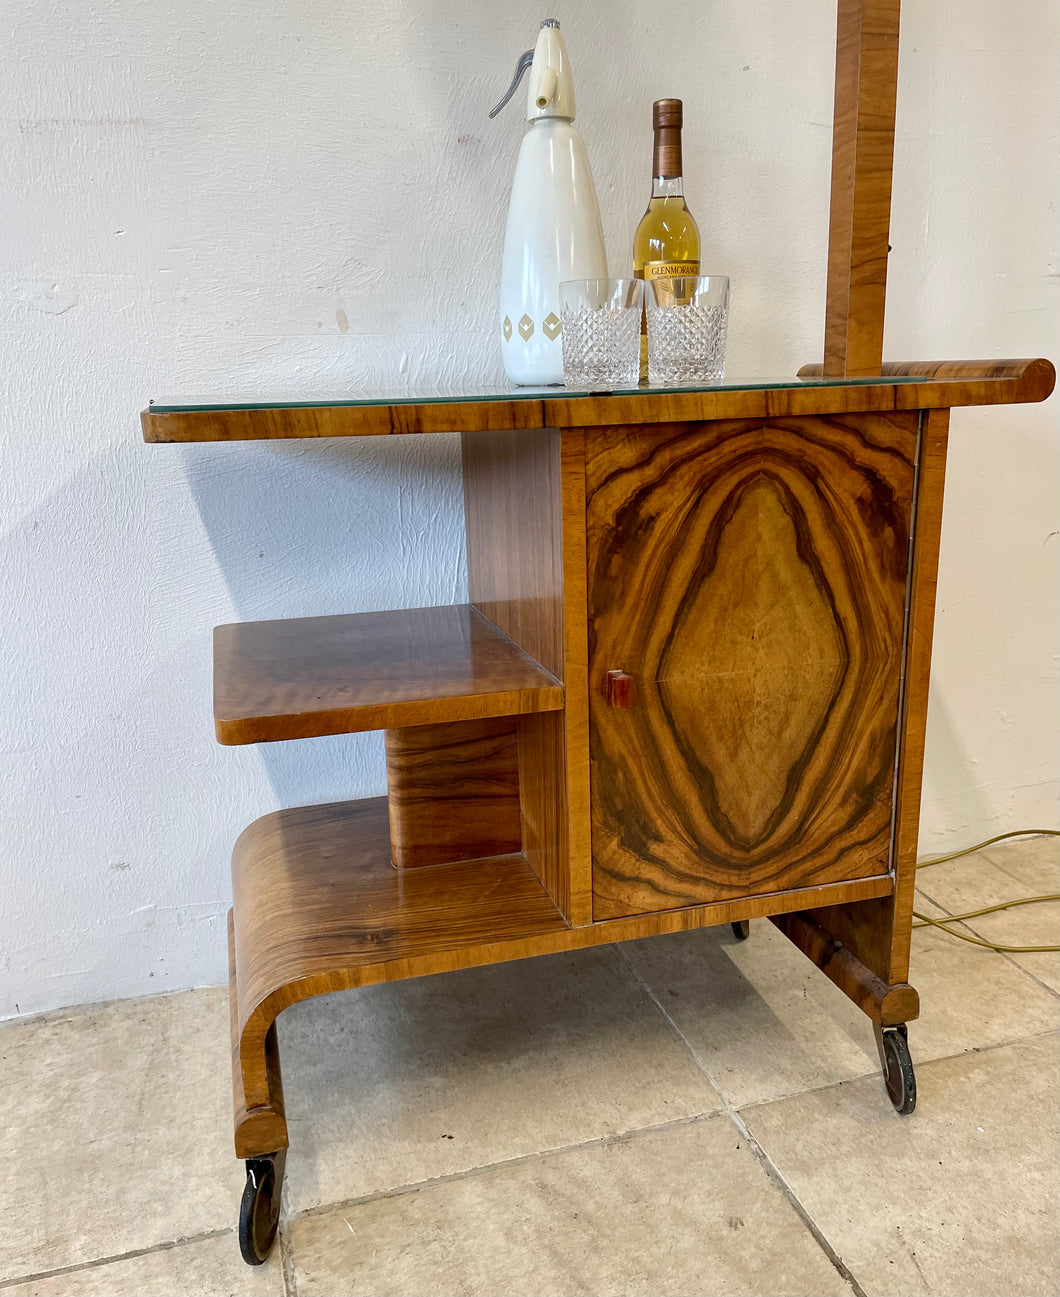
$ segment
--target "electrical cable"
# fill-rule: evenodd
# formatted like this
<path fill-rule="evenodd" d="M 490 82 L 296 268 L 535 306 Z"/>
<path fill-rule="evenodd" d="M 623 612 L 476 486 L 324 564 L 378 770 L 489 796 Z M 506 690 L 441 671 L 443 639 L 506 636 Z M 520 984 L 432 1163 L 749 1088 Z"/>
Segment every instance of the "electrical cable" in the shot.
<path fill-rule="evenodd" d="M 955 931 L 946 925 L 1027 904 L 1060 901 L 1060 893 L 1018 899 L 943 918 L 934 918 L 913 910 L 913 916 L 921 922 L 913 924 L 914 929 L 930 926 L 938 929 L 957 939 L 995 951 L 1009 953 L 1060 953 L 1060 945 L 1017 946 L 994 943 L 984 939 Z M 993 844 L 1011 838 L 1029 836 L 1060 836 L 1060 830 L 1029 829 L 1003 833 L 973 846 L 919 863 L 917 870 L 967 856 Z"/>
<path fill-rule="evenodd" d="M 1003 833 L 974 845 L 955 852 L 917 863 L 917 870 L 937 864 L 947 862 L 975 852 L 1001 841 L 1015 837 L 1034 836 L 1060 836 L 1060 830 L 1028 829 Z"/>
<path fill-rule="evenodd" d="M 956 915 L 949 915 L 944 922 L 956 922 L 1011 908 L 1029 904 L 1060 901 L 1060 893 L 1021 898 L 980 908 L 975 910 Z"/>
<path fill-rule="evenodd" d="M 947 927 L 945 923 L 957 921 L 952 918 L 945 920 L 932 918 L 914 910 L 913 915 L 922 922 L 911 925 L 915 928 L 930 926 L 938 928 L 950 936 L 994 951 L 1012 953 L 1055 953 L 1060 951 L 1060 945 L 1046 945 L 1018 946 L 995 943 L 959 932 Z M 1060 896 L 1048 898 L 1060 900 Z M 997 909 L 1008 908 L 999 905 Z"/>

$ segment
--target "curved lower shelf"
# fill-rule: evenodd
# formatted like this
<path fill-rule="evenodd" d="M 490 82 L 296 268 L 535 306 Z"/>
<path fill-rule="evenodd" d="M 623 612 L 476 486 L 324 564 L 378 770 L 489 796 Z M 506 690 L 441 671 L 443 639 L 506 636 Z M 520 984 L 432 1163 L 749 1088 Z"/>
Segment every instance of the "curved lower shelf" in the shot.
<path fill-rule="evenodd" d="M 569 926 L 522 854 L 402 870 L 391 864 L 387 798 L 280 810 L 255 822 L 239 837 L 233 855 L 232 1012 L 233 1074 L 239 1156 L 271 1152 L 268 1132 L 285 1130 L 274 1034 L 276 1016 L 296 1001 L 358 986 L 495 963 L 615 941 L 890 895 L 894 880 L 888 875 L 603 921 L 580 927 Z"/>
<path fill-rule="evenodd" d="M 522 854 L 402 870 L 392 866 L 387 799 L 381 798 L 284 810 L 255 821 L 238 839 L 233 854 L 233 889 L 240 1014 L 242 1026 L 266 1004 L 272 1017 L 297 1000 L 357 985 L 462 967 L 461 949 L 495 947 L 568 932 L 569 928 Z"/>

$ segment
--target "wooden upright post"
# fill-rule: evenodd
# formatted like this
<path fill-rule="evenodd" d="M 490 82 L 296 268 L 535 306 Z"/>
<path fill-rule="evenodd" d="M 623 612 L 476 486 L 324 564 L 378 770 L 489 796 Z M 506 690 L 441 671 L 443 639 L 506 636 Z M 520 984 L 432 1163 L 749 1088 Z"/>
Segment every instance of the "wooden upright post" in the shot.
<path fill-rule="evenodd" d="M 838 16 L 824 362 L 824 375 L 832 377 L 873 376 L 881 374 L 898 59 L 900 0 L 838 0 Z"/>

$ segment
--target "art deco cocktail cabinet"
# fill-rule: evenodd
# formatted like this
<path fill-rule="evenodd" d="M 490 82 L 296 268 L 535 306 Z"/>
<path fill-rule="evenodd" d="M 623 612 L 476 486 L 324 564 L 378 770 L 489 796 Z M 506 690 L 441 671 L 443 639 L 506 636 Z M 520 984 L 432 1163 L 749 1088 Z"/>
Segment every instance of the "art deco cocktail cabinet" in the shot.
<path fill-rule="evenodd" d="M 263 1260 L 275 1234 L 287 1131 L 274 1022 L 292 1002 L 336 990 L 713 924 L 733 924 L 742 937 L 751 918 L 768 917 L 868 1015 L 877 1035 L 888 1093 L 899 1112 L 912 1110 L 916 1090 L 904 1025 L 918 1015 L 917 993 L 907 981 L 923 746 L 949 407 L 1042 399 L 1053 389 L 1053 366 L 1041 361 L 887 366 L 875 379 L 804 378 L 697 390 L 354 401 L 323 406 L 151 407 L 141 418 L 148 442 L 461 433 L 469 596 L 467 605 L 220 626 L 215 633 L 215 721 L 221 743 L 253 743 L 377 729 L 385 731 L 389 797 L 276 811 L 253 823 L 235 844 L 229 929 L 235 1148 L 249 1170 L 239 1237 L 247 1260 Z"/>
<path fill-rule="evenodd" d="M 908 973 L 923 748 L 949 408 L 1044 400 L 1056 378 L 1047 360 L 882 365 L 898 47 L 899 0 L 838 0 L 824 363 L 782 381 L 608 394 L 522 393 L 241 406 L 152 406 L 141 417 L 149 443 L 460 432 L 462 439 L 469 604 L 219 627 L 215 639 L 215 718 L 220 741 L 236 744 L 384 729 L 388 797 L 278 811 L 252 824 L 235 844 L 229 938 L 236 1154 L 248 1162 L 239 1241 L 248 1262 L 264 1261 L 276 1233 L 287 1131 L 274 1022 L 287 1005 L 329 991 L 701 926 L 768 918 L 867 1014 L 876 1033 L 888 1095 L 900 1113 L 913 1110 L 916 1086 L 905 1031 L 919 1007 Z"/>

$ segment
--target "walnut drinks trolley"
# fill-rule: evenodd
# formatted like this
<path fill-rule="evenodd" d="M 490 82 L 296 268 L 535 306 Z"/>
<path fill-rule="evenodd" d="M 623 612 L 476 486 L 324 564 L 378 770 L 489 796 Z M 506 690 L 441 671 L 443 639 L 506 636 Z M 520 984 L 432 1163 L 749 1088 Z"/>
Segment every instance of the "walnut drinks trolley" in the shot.
<path fill-rule="evenodd" d="M 237 744 L 384 729 L 389 797 L 276 811 L 252 824 L 235 844 L 229 933 L 235 1145 L 248 1170 L 239 1237 L 247 1260 L 263 1260 L 274 1238 L 287 1135 L 275 1019 L 292 1002 L 341 989 L 726 922 L 744 936 L 749 919 L 766 916 L 867 1014 L 876 1032 L 888 1093 L 899 1112 L 912 1110 L 916 1089 L 904 1026 L 918 1014 L 917 992 L 907 983 L 924 731 L 949 406 L 1041 400 L 1053 389 L 1053 366 L 1042 360 L 890 367 L 877 379 L 793 379 L 784 383 L 679 391 L 252 407 L 151 407 L 141 418 L 149 442 L 462 433 L 469 604 L 221 626 L 215 632 L 215 725 L 221 743 Z"/>
<path fill-rule="evenodd" d="M 899 1113 L 913 1110 L 916 1086 L 905 1027 L 919 1012 L 908 970 L 923 749 L 949 408 L 1044 400 L 1056 378 L 1047 360 L 882 365 L 900 0 L 839 0 L 824 362 L 781 381 L 607 394 L 523 393 L 240 406 L 151 406 L 140 419 L 148 443 L 461 433 L 469 591 L 468 605 L 222 626 L 215 633 L 215 721 L 220 742 L 235 744 L 385 730 L 388 797 L 277 811 L 252 824 L 235 844 L 229 936 L 235 1150 L 248 1169 L 238 1231 L 245 1259 L 263 1262 L 276 1235 L 287 1135 L 275 1019 L 291 1003 L 336 990 L 702 926 L 769 919 L 866 1013 L 876 1034 L 887 1092 Z"/>

